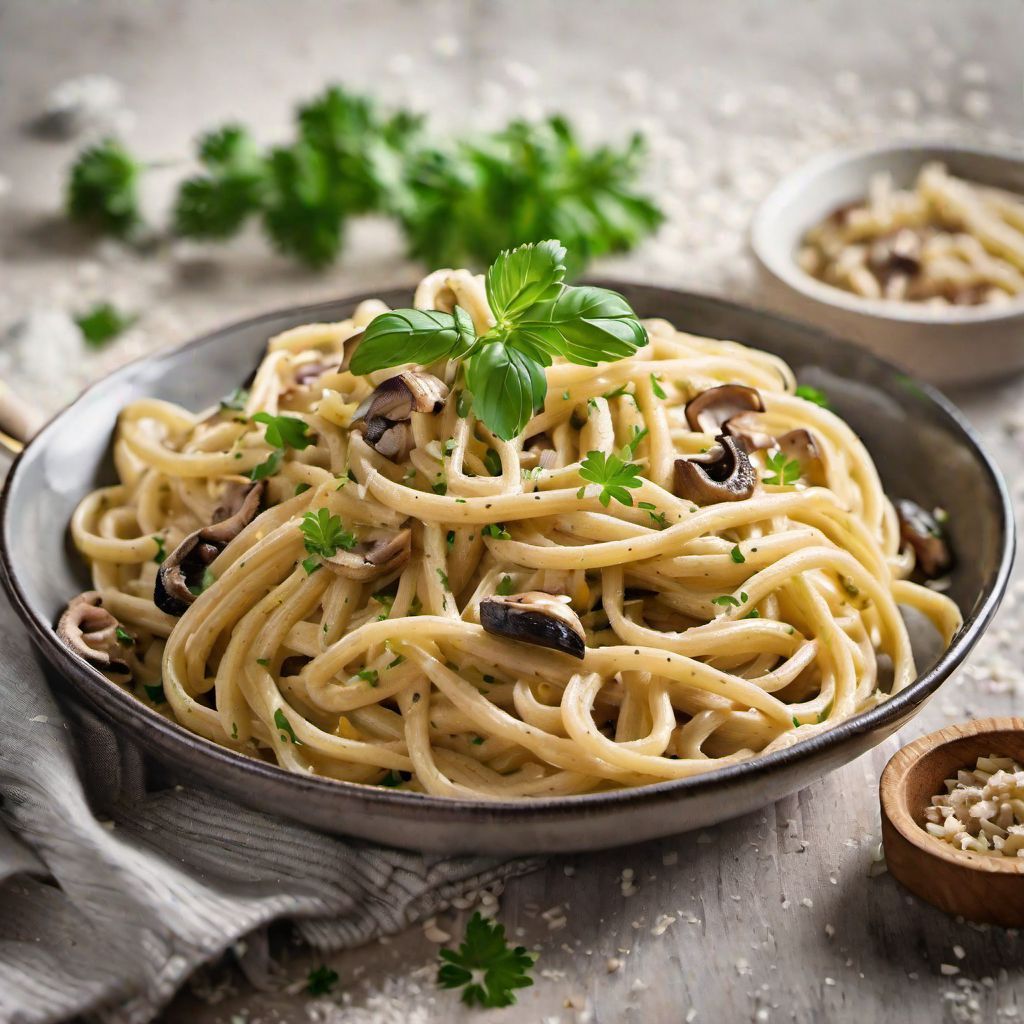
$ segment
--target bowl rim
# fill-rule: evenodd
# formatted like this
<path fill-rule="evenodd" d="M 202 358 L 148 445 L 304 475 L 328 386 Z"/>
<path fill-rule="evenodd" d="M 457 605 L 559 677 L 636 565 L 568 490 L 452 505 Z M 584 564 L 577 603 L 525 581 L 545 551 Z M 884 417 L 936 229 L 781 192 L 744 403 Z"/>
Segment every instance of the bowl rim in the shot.
<path fill-rule="evenodd" d="M 1000 305 L 929 307 L 921 303 L 864 298 L 814 278 L 797 264 L 794 252 L 785 253 L 770 242 L 782 211 L 791 204 L 809 181 L 830 177 L 847 165 L 868 159 L 896 154 L 919 153 L 923 163 L 928 159 L 940 159 L 943 153 L 967 158 L 976 157 L 1017 165 L 1024 171 L 1024 154 L 996 146 L 926 138 L 922 139 L 836 148 L 820 154 L 791 171 L 780 179 L 755 210 L 749 233 L 750 246 L 758 262 L 775 280 L 806 298 L 826 306 L 874 319 L 934 327 L 950 327 L 1002 322 L 1024 317 L 1024 295 Z"/>
<path fill-rule="evenodd" d="M 922 760 L 938 749 L 978 737 L 997 733 L 1024 732 L 1024 717 L 1000 716 L 973 720 L 966 723 L 947 726 L 918 738 L 900 749 L 890 758 L 879 779 L 879 794 L 883 812 L 891 825 L 915 850 L 922 859 L 942 860 L 959 868 L 989 874 L 1000 874 L 1019 878 L 1024 885 L 1024 858 L 996 856 L 960 849 L 930 834 L 916 822 L 906 797 L 906 781 Z M 954 729 L 959 734 L 950 737 L 945 734 Z"/>
<path fill-rule="evenodd" d="M 132 725 L 116 724 L 117 729 L 155 732 L 165 748 L 184 748 L 227 775 L 243 774 L 274 787 L 282 786 L 328 798 L 348 795 L 373 813 L 429 808 L 433 819 L 442 822 L 492 821 L 529 822 L 578 813 L 591 816 L 623 806 L 692 797 L 720 787 L 723 793 L 756 778 L 779 774 L 860 736 L 897 725 L 906 712 L 921 705 L 968 655 L 994 616 L 1007 585 L 1014 560 L 1016 527 L 1009 492 L 1002 475 L 962 413 L 939 391 L 923 381 L 914 384 L 961 435 L 984 472 L 997 499 L 1000 532 L 998 564 L 952 642 L 931 667 L 895 696 L 818 734 L 771 753 L 697 775 L 635 787 L 566 796 L 498 801 L 443 797 L 294 773 L 274 764 L 240 754 L 196 734 L 159 714 L 75 655 L 57 638 L 52 622 L 30 603 L 13 567 L 10 498 L 26 460 L 44 445 L 57 424 L 74 411 L 85 396 L 135 372 L 135 367 L 203 348 L 237 331 L 284 318 L 317 322 L 340 306 L 356 306 L 360 301 L 410 295 L 415 285 L 389 287 L 310 304 L 284 307 L 236 320 L 176 346 L 136 358 L 88 386 L 78 398 L 49 419 L 13 462 L 0 493 L 0 579 L 17 613 L 48 660 L 96 692 L 83 694 L 94 705 L 115 704 Z M 726 314 L 742 312 L 817 336 L 825 345 L 852 351 L 905 381 L 908 375 L 891 363 L 827 332 L 784 316 L 714 296 L 619 279 L 593 277 L 587 283 L 629 292 L 671 293 L 683 300 L 697 300 Z"/>

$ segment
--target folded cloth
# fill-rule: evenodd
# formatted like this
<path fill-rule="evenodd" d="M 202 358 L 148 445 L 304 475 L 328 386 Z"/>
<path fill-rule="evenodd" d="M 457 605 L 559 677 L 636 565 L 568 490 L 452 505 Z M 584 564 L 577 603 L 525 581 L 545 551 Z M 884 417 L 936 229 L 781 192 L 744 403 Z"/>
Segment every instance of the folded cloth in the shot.
<path fill-rule="evenodd" d="M 534 860 L 502 862 L 480 857 L 440 858 L 342 840 L 238 805 L 211 792 L 187 788 L 147 789 L 143 755 L 97 716 L 53 697 L 35 654 L 6 599 L 0 600 L 0 1023 L 42 1024 L 87 1014 L 109 1024 L 136 1024 L 151 1020 L 196 968 L 217 958 L 235 943 L 280 918 L 291 919 L 304 940 L 325 951 L 347 948 L 399 930 L 443 907 L 451 898 L 537 866 Z"/>

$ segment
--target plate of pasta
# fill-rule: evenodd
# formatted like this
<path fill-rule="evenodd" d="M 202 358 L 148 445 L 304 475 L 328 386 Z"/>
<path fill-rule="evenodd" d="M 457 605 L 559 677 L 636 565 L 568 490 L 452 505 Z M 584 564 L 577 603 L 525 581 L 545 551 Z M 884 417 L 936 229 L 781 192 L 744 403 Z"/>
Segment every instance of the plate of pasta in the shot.
<path fill-rule="evenodd" d="M 951 405 L 871 355 L 808 328 L 719 300 L 640 285 L 565 284 L 563 248 L 547 241 L 501 254 L 485 275 L 439 269 L 415 288 L 266 314 L 124 368 L 97 384 L 40 432 L 17 461 L 2 499 L 5 582 L 23 619 L 73 699 L 97 707 L 181 780 L 215 787 L 252 805 L 343 833 L 424 849 L 511 853 L 598 848 L 703 826 L 768 803 L 865 751 L 908 719 L 966 655 L 995 610 L 1012 561 L 1012 517 L 999 475 Z"/>

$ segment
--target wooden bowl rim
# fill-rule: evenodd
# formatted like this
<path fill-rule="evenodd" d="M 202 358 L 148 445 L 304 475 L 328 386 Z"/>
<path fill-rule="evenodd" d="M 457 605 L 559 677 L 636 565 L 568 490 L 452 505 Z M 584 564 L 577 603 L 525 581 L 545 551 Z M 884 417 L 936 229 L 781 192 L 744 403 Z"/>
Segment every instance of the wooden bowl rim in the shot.
<path fill-rule="evenodd" d="M 933 751 L 971 737 L 1000 732 L 1024 732 L 1024 718 L 1007 716 L 974 720 L 967 723 L 949 726 L 919 738 L 900 749 L 888 762 L 880 778 L 879 791 L 883 815 L 896 830 L 923 856 L 945 861 L 959 868 L 1018 877 L 1024 882 L 1024 858 L 995 856 L 960 850 L 930 834 L 915 821 L 906 804 L 904 781 L 917 767 L 926 755 Z M 958 736 L 948 738 L 949 729 L 957 730 Z"/>

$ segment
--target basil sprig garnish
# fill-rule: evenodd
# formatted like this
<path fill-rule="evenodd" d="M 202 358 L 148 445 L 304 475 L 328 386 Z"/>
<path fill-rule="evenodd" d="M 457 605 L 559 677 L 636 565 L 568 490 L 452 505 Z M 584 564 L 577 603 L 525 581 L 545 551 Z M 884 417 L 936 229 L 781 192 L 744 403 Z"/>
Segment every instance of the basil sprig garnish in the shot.
<path fill-rule="evenodd" d="M 566 249 L 555 239 L 503 251 L 486 272 L 486 293 L 496 324 L 478 336 L 468 314 L 457 306 L 453 313 L 404 309 L 383 313 L 370 323 L 351 362 L 351 371 L 358 375 L 409 363 L 428 365 L 443 359 L 460 358 L 476 416 L 500 439 L 510 440 L 519 434 L 546 397 L 547 385 L 544 369 L 557 356 L 588 367 L 627 357 L 647 343 L 647 332 L 626 300 L 614 291 L 590 286 L 573 287 L 564 284 Z"/>

